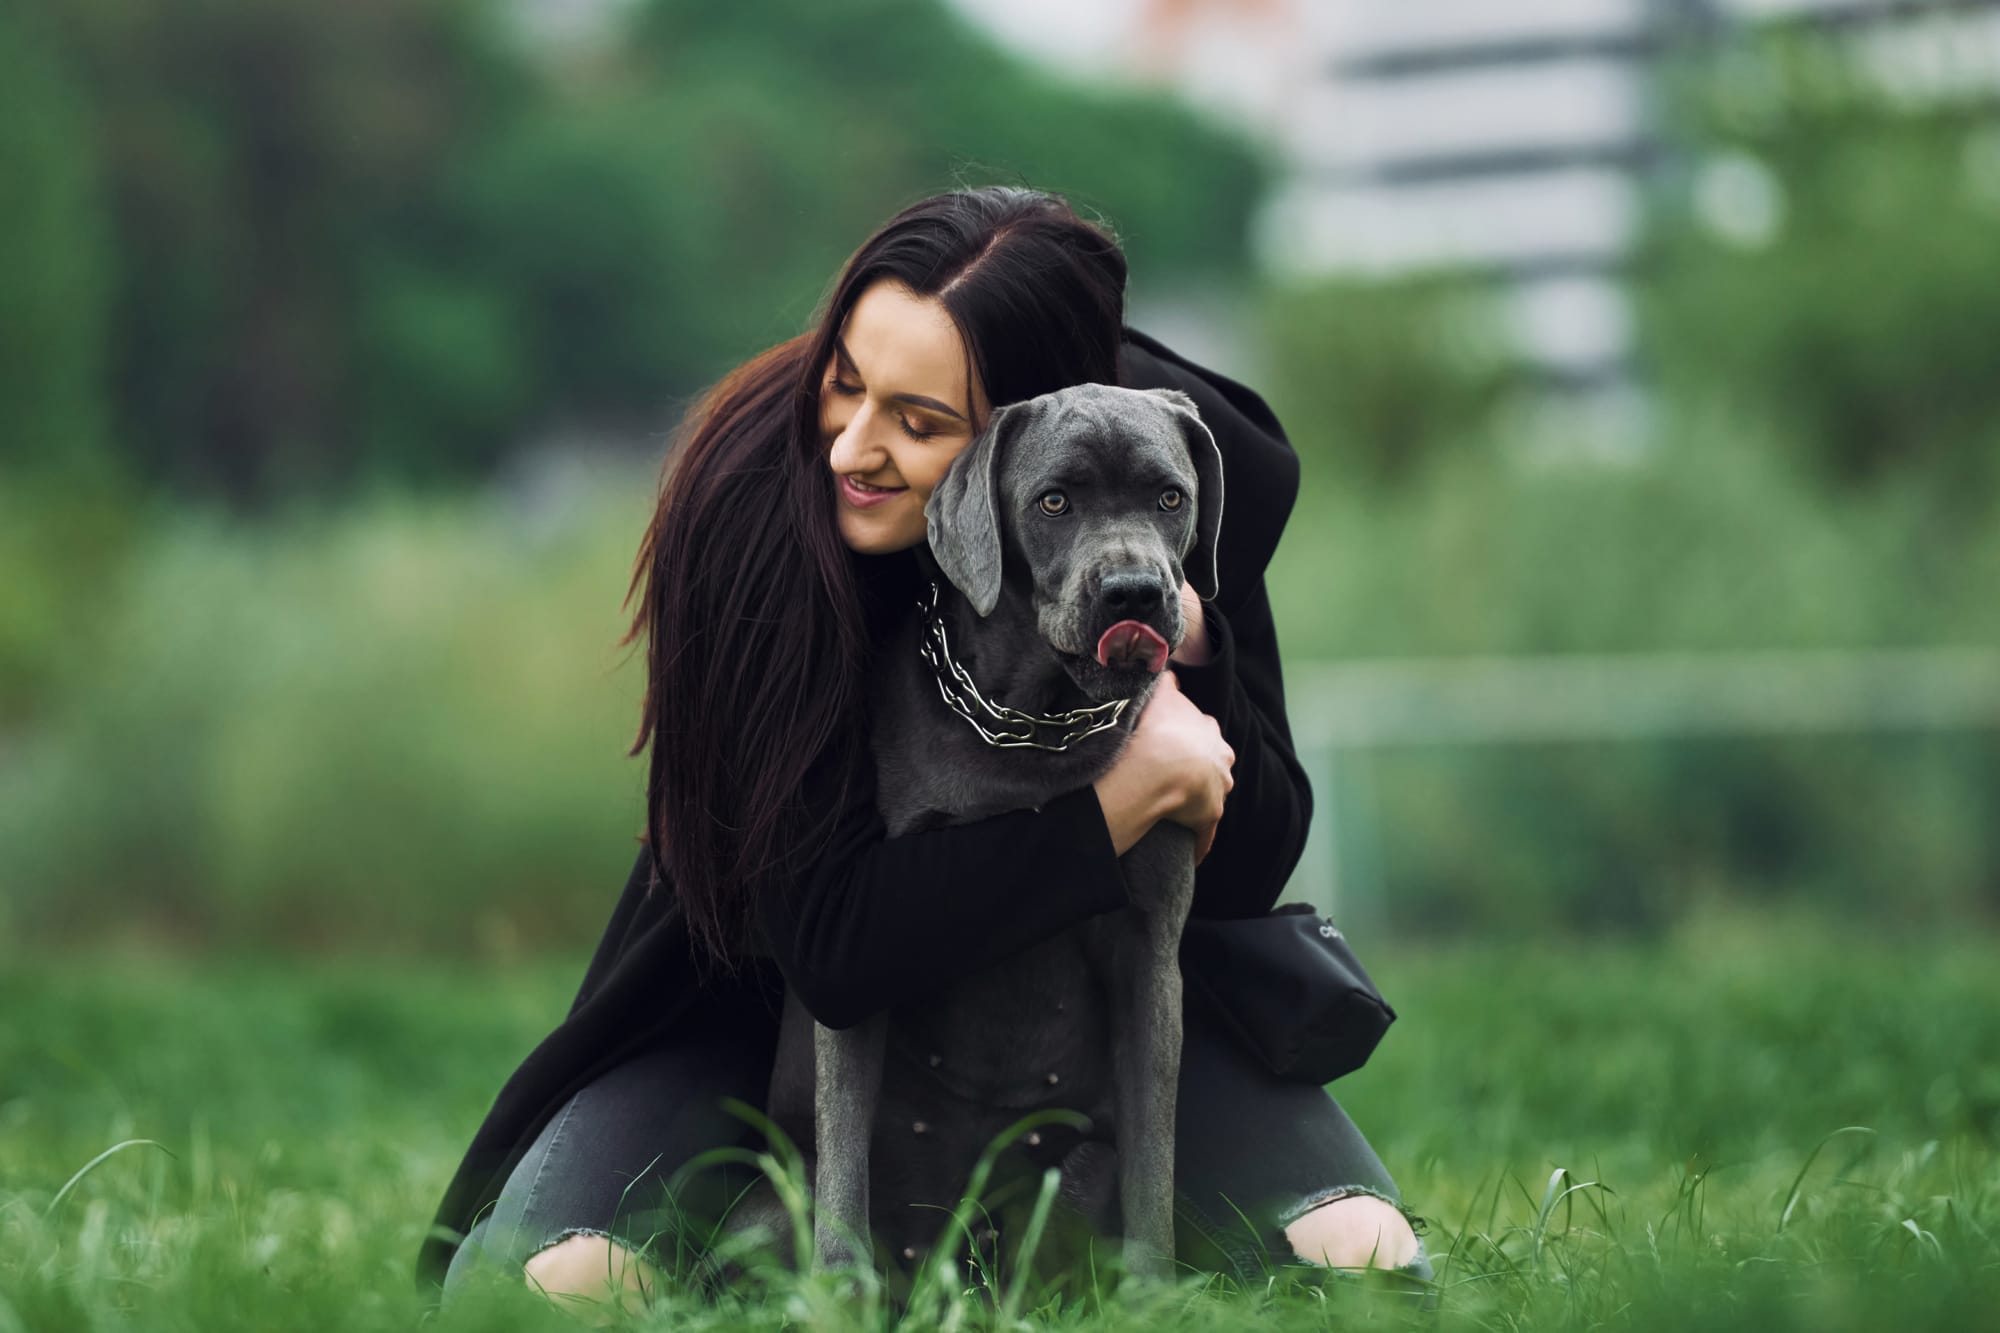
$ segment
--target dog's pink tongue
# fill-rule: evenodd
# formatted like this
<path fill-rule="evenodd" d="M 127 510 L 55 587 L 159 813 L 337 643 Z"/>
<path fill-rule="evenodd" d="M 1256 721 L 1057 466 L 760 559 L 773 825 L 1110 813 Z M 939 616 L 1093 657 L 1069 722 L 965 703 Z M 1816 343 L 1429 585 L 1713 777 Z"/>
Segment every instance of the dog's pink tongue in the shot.
<path fill-rule="evenodd" d="M 1142 667 L 1155 675 L 1164 669 L 1169 653 L 1169 646 L 1159 633 L 1141 622 L 1129 619 L 1118 622 L 1105 631 L 1097 644 L 1096 657 L 1102 666 L 1127 668 Z"/>

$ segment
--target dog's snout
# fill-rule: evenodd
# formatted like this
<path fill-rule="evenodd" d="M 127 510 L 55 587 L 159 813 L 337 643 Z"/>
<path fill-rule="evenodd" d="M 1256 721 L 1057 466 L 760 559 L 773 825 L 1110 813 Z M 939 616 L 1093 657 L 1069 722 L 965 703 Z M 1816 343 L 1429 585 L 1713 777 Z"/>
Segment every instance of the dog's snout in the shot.
<path fill-rule="evenodd" d="M 1101 596 L 1105 609 L 1121 619 L 1144 619 L 1157 613 L 1164 603 L 1164 591 L 1157 576 L 1147 572 L 1125 571 L 1104 575 L 1101 587 Z"/>

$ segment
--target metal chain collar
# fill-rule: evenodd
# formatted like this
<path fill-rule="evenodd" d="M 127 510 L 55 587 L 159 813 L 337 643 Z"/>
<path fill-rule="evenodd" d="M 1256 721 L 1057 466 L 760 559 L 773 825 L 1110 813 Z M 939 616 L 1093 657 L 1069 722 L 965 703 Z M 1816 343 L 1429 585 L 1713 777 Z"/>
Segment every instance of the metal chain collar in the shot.
<path fill-rule="evenodd" d="M 1131 699 L 1119 699 L 1054 715 L 1035 715 L 987 701 L 966 670 L 952 658 L 939 606 L 939 585 L 932 579 L 926 596 L 920 596 L 917 603 L 926 620 L 918 651 L 931 668 L 945 704 L 972 725 L 986 743 L 999 748 L 1032 748 L 1062 752 L 1084 739 L 1116 727 Z"/>

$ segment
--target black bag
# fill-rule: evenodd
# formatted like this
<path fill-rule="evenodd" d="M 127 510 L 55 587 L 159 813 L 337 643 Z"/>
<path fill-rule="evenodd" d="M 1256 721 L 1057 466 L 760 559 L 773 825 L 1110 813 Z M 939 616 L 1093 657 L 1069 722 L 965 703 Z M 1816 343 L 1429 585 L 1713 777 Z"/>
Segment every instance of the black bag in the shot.
<path fill-rule="evenodd" d="M 1363 1066 L 1396 1016 L 1346 943 L 1343 933 L 1307 903 L 1281 904 L 1264 917 L 1228 920 L 1189 917 L 1180 941 L 1180 961 L 1185 985 L 1208 1000 L 1230 1029 L 1279 1077 L 1324 1085 Z"/>

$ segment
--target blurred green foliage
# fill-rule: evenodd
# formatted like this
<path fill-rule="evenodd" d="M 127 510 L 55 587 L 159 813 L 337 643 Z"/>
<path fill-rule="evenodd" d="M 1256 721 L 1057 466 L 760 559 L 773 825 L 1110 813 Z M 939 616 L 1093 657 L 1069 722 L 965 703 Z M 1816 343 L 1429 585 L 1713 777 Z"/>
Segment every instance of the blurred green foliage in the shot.
<path fill-rule="evenodd" d="M 2000 121 L 1990 101 L 1994 70 L 1972 50 L 1932 71 L 1933 91 L 1885 88 L 1882 61 L 1862 62 L 1839 36 L 1787 26 L 1683 70 L 1668 99 L 1684 142 L 1695 146 L 1689 166 L 1661 191 L 1644 298 L 1648 353 L 1670 394 L 1708 399 L 1780 428 L 1773 442 L 1802 454 L 1819 472 L 1852 484 L 1921 472 L 1935 480 L 1939 503 L 1956 514 L 1991 503 L 2000 485 L 2000 243 Z M 1973 76 L 1956 95 L 1948 90 L 1953 66 Z"/>
<path fill-rule="evenodd" d="M 55 43 L 43 22 L 11 5 L 0 9 L 0 190 L 0 368 L 0 440 L 17 465 L 52 471 L 76 466 L 105 447 L 105 336 L 112 253 L 83 95 L 56 57 Z"/>
<path fill-rule="evenodd" d="M 348 508 L 257 524 L 176 506 L 153 510 L 131 560 L 90 598 L 104 650 L 71 661 L 33 720 L 0 750 L 0 926 L 44 938 L 111 940 L 129 934 L 196 943 L 245 938 L 288 949 L 418 940 L 445 950 L 508 949 L 521 940 L 571 941 L 636 855 L 644 765 L 623 757 L 638 723 L 637 671 L 619 673 L 620 595 L 653 489 L 643 477 L 624 475 L 611 488 L 547 489 L 531 504 L 502 496 L 412 499 L 388 493 Z"/>
<path fill-rule="evenodd" d="M 132 494 L 113 459 L 108 384 L 112 291 L 117 255 L 106 212 L 104 181 L 93 147 L 93 117 L 83 91 L 65 64 L 47 16 L 23 5 L 0 5 L 0 769 L 6 765 L 6 733 L 22 721 L 77 660 L 102 651 L 93 601 L 128 558 L 132 543 Z"/>
<path fill-rule="evenodd" d="M 1668 424 L 1669 440 L 1643 458 L 1613 463 L 1575 457 L 1525 462 L 1491 449 L 1448 456 L 1390 499 L 1326 469 L 1310 480 L 1278 554 L 1272 592 L 1288 660 L 1537 654 L 1829 650 L 2000 644 L 2000 524 L 1940 532 L 1928 478 L 1915 472 L 1856 490 L 1807 472 L 1804 459 L 1715 414 L 1693 413 Z M 1395 750 L 1351 757 L 1321 800 L 1346 821 L 1348 887 L 1387 895 L 1379 908 L 1399 930 L 1501 934 L 1572 928 L 1658 928 L 1713 896 L 1804 898 L 1837 905 L 1871 921 L 1924 927 L 2000 918 L 1999 734 L 1664 739 Z M 1306 431 L 1306 448 L 1335 448 Z"/>
<path fill-rule="evenodd" d="M 1482 446 L 1498 411 L 1516 386 L 1517 371 L 1489 288 L 1466 275 L 1440 273 L 1388 279 L 1329 278 L 1274 288 L 1263 295 L 1260 314 L 1269 360 L 1264 391 L 1316 468 L 1335 471 L 1343 484 L 1392 489 L 1413 482 L 1438 458 Z"/>
<path fill-rule="evenodd" d="M 1650 450 L 1619 458 L 1518 415 L 1489 317 L 1450 276 L 1328 283 L 1276 293 L 1266 304 L 1270 397 L 1304 456 L 1307 490 L 1287 532 L 1274 592 L 1289 658 L 1827 649 L 2000 644 L 2000 245 L 2000 123 L 1987 100 L 1890 92 L 1845 38 L 1784 29 L 1694 53 L 1668 85 L 1689 165 L 1661 182 L 1636 290 L 1656 413 Z M 1347 822 L 1342 871 L 1400 931 L 1505 933 L 1563 928 L 1658 928 L 1710 897 L 1812 897 L 1877 922 L 1919 927 L 2000 919 L 2000 737 L 1968 734 L 1640 741 L 1396 750 L 1347 759 L 1321 800 Z"/>
<path fill-rule="evenodd" d="M 252 497 L 344 480 L 367 464 L 360 419 L 368 399 L 359 353 L 374 333 L 359 317 L 377 298 L 369 279 L 397 267 L 450 214 L 443 190 L 453 167 L 525 112 L 532 101 L 532 76 L 501 44 L 485 7 L 451 0 L 323 6 L 300 0 L 203 0 L 170 6 L 132 6 L 120 0 L 26 0 L 55 40 L 53 55 L 86 111 L 90 138 L 78 158 L 99 176 L 115 260 L 103 349 L 114 448 L 149 478 L 189 491 Z M 498 431 L 506 416 L 460 404 L 468 430 Z M 6 254 L 0 264 L 50 263 L 56 250 Z M 434 441 L 447 454 L 468 448 L 464 433 Z"/>
<path fill-rule="evenodd" d="M 108 595 L 143 544 L 130 489 L 102 476 L 52 483 L 43 471 L 0 474 L 0 784 L 4 784 L 10 732 L 32 724 L 76 680 L 77 666 L 112 650 L 104 611 L 113 599 Z"/>
<path fill-rule="evenodd" d="M 0 770 L 0 897 L 27 938 L 103 938 L 126 931 L 314 947 L 392 940 L 450 950 L 589 942 L 634 853 L 644 765 L 622 757 L 637 722 L 638 669 L 613 647 L 624 625 L 617 606 L 652 491 L 645 476 L 608 470 L 599 480 L 419 502 L 382 495 L 305 522 L 246 524 L 164 508 L 142 532 L 125 573 L 92 600 L 105 651 L 74 662 Z M 1842 489 L 1801 474 L 1796 460 L 1712 421 L 1689 422 L 1681 445 L 1619 467 L 1573 460 L 1525 466 L 1489 450 L 1444 458 L 1388 499 L 1333 472 L 1312 473 L 1270 575 L 1286 660 L 1500 653 L 1852 648 L 2000 642 L 2000 528 L 1958 542 L 1940 564 L 1919 488 Z M 1378 877 L 1397 928 L 1518 936 L 1574 928 L 1658 928 L 1718 895 L 1816 899 L 1872 922 L 1939 925 L 1987 918 L 2000 906 L 2000 834 L 1990 817 L 2000 752 L 1992 733 L 1939 737 L 1705 740 L 1387 753 L 1320 799 L 1374 812 L 1380 863 L 1349 868 Z"/>
<path fill-rule="evenodd" d="M 1927 485 L 1944 521 L 1980 523 L 2000 496 L 2000 244 L 2000 124 L 1989 95 L 1996 74 L 1975 51 L 1935 59 L 1930 92 L 1907 70 L 1898 82 L 1857 51 L 1850 34 L 1805 23 L 1734 32 L 1724 44 L 1692 47 L 1665 68 L 1660 104 L 1678 152 L 1650 190 L 1647 229 L 1634 271 L 1644 378 L 1671 410 L 1704 409 L 1730 421 L 1733 434 L 1800 457 L 1803 474 L 1854 485 Z M 1479 275 L 1438 272 L 1386 278 L 1343 277 L 1290 286 L 1265 295 L 1262 315 L 1269 360 L 1268 394 L 1287 420 L 1307 422 L 1312 462 L 1359 484 L 1403 483 L 1439 456 L 1492 449 L 1496 426 L 1520 401 L 1512 351 Z M 1684 447 L 1672 428 L 1659 434 L 1660 448 Z"/>
<path fill-rule="evenodd" d="M 306 0 L 199 0 L 161 8 L 108 0 L 24 0 L 0 40 L 0 148 L 28 206 L 9 208 L 0 282 L 10 313 L 0 384 L 12 421 L 8 453 L 109 444 L 150 478 L 183 492 L 254 502 L 374 480 L 475 477 L 537 432 L 580 425 L 664 432 L 673 404 L 754 351 L 800 330 L 846 251 L 899 205 L 960 181 L 1016 180 L 1068 191 L 1123 230 L 1135 262 L 1153 270 L 1240 266 L 1262 170 L 1249 148 L 1161 96 L 1106 94 L 1055 80 L 1002 53 L 937 0 L 739 5 L 718 0 L 646 0 L 619 16 L 630 29 L 571 52 L 530 52 L 501 0 L 405 0 L 329 5 Z"/>
<path fill-rule="evenodd" d="M 46 316 L 46 335 L 8 340 L 10 451 L 0 473 L 0 924 L 34 940 L 167 933 L 195 940 L 491 949 L 590 942 L 633 854 L 642 766 L 623 757 L 637 719 L 637 672 L 615 670 L 620 598 L 653 490 L 645 470 L 399 499 L 409 479 L 474 475 L 528 430 L 668 420 L 668 401 L 804 320 L 845 250 L 898 200 L 944 184 L 956 164 L 1070 188 L 1121 224 L 1141 283 L 1236 257 L 1255 164 L 1180 112 L 1056 84 L 993 53 L 930 0 L 747 8 L 648 0 L 618 41 L 531 66 L 473 0 L 318 11 L 295 1 L 203 0 L 175 23 L 105 0 L 0 15 L 0 151 L 36 189 L 0 253 L 0 290 Z M 1517 413 L 1492 313 L 1456 277 L 1314 284 L 1263 296 L 1264 391 L 1303 455 L 1306 486 L 1270 576 L 1287 658 L 2000 645 L 2000 491 L 1994 481 L 2000 282 L 1990 281 L 1993 140 L 1965 113 L 1884 100 L 1814 47 L 1728 51 L 1687 88 L 1716 147 L 1665 189 L 1640 307 L 1660 390 L 1653 448 L 1615 458 L 1546 434 Z M 1524 934 L 1571 927 L 1658 928 L 1716 896 L 1813 897 L 1877 923 L 1989 921 L 2000 907 L 1999 744 L 1984 734 L 1657 742 L 1388 753 L 1339 777 L 1324 807 L 1372 809 L 1379 845 L 1356 852 L 1398 928 Z M 237 496 L 340 477 L 334 506 L 277 505 L 258 517 L 148 492 L 89 462 L 113 456 Z M 324 390 L 326 434 L 247 426 L 240 460 L 219 422 L 271 406 L 247 378 Z M 351 72 L 420 32 L 418 67 Z M 300 171 L 318 182 L 308 207 L 278 185 Z M 287 346 L 327 356 L 290 380 Z"/>

